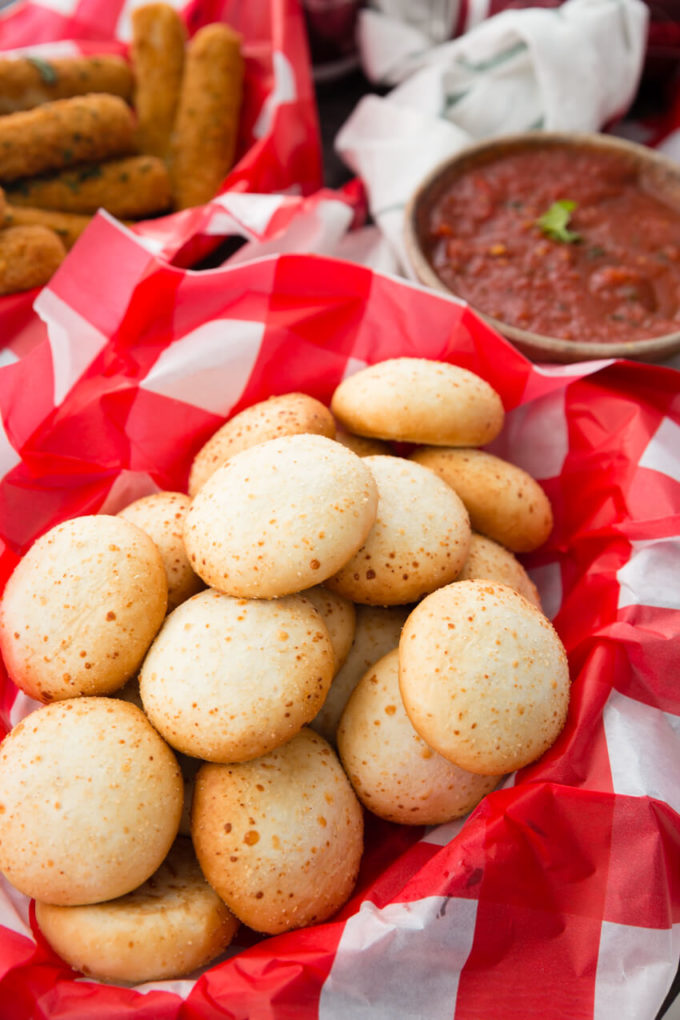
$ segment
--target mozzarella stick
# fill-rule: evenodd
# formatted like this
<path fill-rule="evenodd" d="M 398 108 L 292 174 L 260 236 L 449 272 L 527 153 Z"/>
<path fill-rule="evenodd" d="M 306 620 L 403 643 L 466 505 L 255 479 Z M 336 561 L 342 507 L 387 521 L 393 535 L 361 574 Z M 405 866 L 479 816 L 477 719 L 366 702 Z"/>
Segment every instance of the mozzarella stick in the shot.
<path fill-rule="evenodd" d="M 132 29 L 131 58 L 134 71 L 134 106 L 137 117 L 137 151 L 164 157 L 168 155 L 172 128 L 176 114 L 183 70 L 186 39 L 186 29 L 180 15 L 166 3 L 151 3 L 138 8 L 131 13 Z"/>
<path fill-rule="evenodd" d="M 131 67 L 122 57 L 115 55 L 90 56 L 78 56 L 47 59 L 29 56 L 0 58 L 0 114 L 3 115 L 30 109 L 46 102 L 89 93 L 107 93 L 131 100 L 133 81 Z"/>
<path fill-rule="evenodd" d="M 169 210 L 171 202 L 170 183 L 167 169 L 163 161 L 154 156 L 137 156 L 74 169 L 53 176 L 22 181 L 19 186 L 6 188 L 6 196 L 10 205 L 55 210 L 67 213 L 92 214 L 101 208 L 119 218 L 136 219 Z"/>
<path fill-rule="evenodd" d="M 60 265 L 66 253 L 64 245 L 54 232 L 43 226 L 37 225 L 9 227 L 0 231 L 0 295 L 5 295 L 38 287 L 45 284 Z"/>
<path fill-rule="evenodd" d="M 133 152 L 135 123 L 131 109 L 120 97 L 101 94 L 90 94 L 47 103 L 30 110 L 6 115 L 0 119 L 0 181 L 8 182 L 68 167 L 75 164 L 106 159 Z"/>
<path fill-rule="evenodd" d="M 4 209 L 4 218 L 3 225 L 6 227 L 22 225 L 42 225 L 53 231 L 60 238 L 66 249 L 70 250 L 92 219 L 91 215 L 84 215 L 72 213 L 66 213 L 29 207 L 12 206 L 6 202 Z"/>
<path fill-rule="evenodd" d="M 214 23 L 201 28 L 188 44 L 177 116 L 173 132 L 170 164 L 175 208 L 180 209 L 205 203 L 215 195 L 224 178 L 233 165 L 242 96 L 244 67 L 239 35 L 224 23 Z"/>

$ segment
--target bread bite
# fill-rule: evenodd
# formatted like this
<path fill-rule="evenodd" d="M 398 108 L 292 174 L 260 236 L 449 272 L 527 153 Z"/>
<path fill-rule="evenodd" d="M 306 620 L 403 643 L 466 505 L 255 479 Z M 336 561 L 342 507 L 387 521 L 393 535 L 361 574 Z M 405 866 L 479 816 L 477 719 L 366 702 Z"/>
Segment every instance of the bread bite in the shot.
<path fill-rule="evenodd" d="M 434 446 L 413 451 L 411 459 L 438 474 L 460 496 L 468 511 L 472 528 L 514 552 L 528 552 L 537 548 L 546 541 L 553 527 L 552 507 L 546 493 L 537 481 L 523 469 L 512 463 L 483 450 L 468 448 L 438 448 Z"/>
<path fill-rule="evenodd" d="M 275 934 L 326 920 L 347 901 L 355 885 L 363 848 L 363 817 L 361 807 L 333 749 L 317 734 L 306 727 L 289 742 L 266 755 L 249 762 L 232 765 L 204 764 L 197 775 L 192 814 L 192 837 L 201 868 L 212 886 L 242 922 L 258 932 Z"/>
<path fill-rule="evenodd" d="M 376 517 L 378 496 L 374 478 L 362 459 L 336 442 L 321 435 L 299 434 L 269 440 L 240 452 L 219 468 L 194 497 L 186 519 L 184 538 L 192 567 L 210 586 L 233 596 L 271 598 L 298 592 L 322 582 L 342 567 L 363 543 Z"/>
<path fill-rule="evenodd" d="M 183 800 L 183 778 L 173 753 L 138 707 L 115 698 L 83 697 L 42 706 L 13 728 L 0 746 L 0 870 L 19 891 L 49 904 L 70 905 L 99 902 L 127 894 L 145 881 L 161 864 L 178 832 Z"/>
<path fill-rule="evenodd" d="M 498 435 L 504 422 L 504 409 L 500 396 L 492 386 L 475 373 L 449 363 L 422 358 L 402 357 L 383 361 L 361 370 L 341 382 L 334 392 L 331 403 L 331 411 L 344 429 L 365 437 L 425 444 L 479 446 L 488 443 Z"/>
<path fill-rule="evenodd" d="M 405 709 L 415 729 L 432 748 L 463 769 L 485 775 L 497 775 L 516 770 L 536 760 L 555 742 L 564 725 L 569 701 L 570 680 L 565 649 L 551 623 L 536 607 L 510 587 L 492 581 L 457 581 L 426 597 L 411 613 L 404 626 L 399 645 L 399 682 Z"/>
<path fill-rule="evenodd" d="M 337 742 L 339 756 L 357 795 L 366 808 L 387 821 L 413 825 L 433 825 L 447 822 L 466 814 L 499 783 L 499 777 L 474 774 L 458 767 L 428 746 L 412 725 L 405 711 L 399 687 L 399 652 L 397 647 L 377 662 L 363 676 L 351 694 L 338 725 Z"/>
<path fill-rule="evenodd" d="M 10 678 L 30 697 L 46 702 L 83 695 L 104 695 L 119 689 L 136 672 L 165 615 L 169 590 L 161 555 L 151 538 L 135 525 L 112 515 L 80 516 L 58 525 L 38 539 L 19 562 L 6 586 L 0 607 L 0 647 Z"/>
<path fill-rule="evenodd" d="M 266 753 L 294 736 L 316 713 L 325 699 L 335 669 L 334 651 L 327 629 L 314 605 L 301 594 L 273 600 L 245 600 L 206 589 L 170 613 L 144 661 L 140 674 L 140 693 L 145 712 L 168 743 L 185 754 L 213 762 L 241 762 Z"/>
<path fill-rule="evenodd" d="M 168 585 L 168 612 L 204 587 L 204 583 L 192 569 L 185 549 L 183 537 L 184 521 L 191 501 L 189 496 L 181 492 L 162 491 L 140 498 L 119 511 L 118 516 L 135 524 L 149 535 L 159 550 L 163 561 Z"/>
<path fill-rule="evenodd" d="M 226 949 L 239 927 L 238 921 L 204 878 L 189 839 L 179 836 L 163 862 L 150 878 L 139 887 L 123 896 L 102 903 L 74 906 L 58 906 L 36 901 L 36 919 L 43 935 L 58 955 L 83 975 L 100 980 L 132 984 L 180 977 L 208 964 Z"/>
<path fill-rule="evenodd" d="M 334 678 L 327 696 L 321 708 L 309 725 L 330 743 L 335 746 L 337 726 L 348 698 L 365 672 L 385 654 L 398 646 L 401 630 L 412 608 L 403 606 L 379 607 L 357 604 L 355 633 L 353 642 L 345 662 Z"/>
<path fill-rule="evenodd" d="M 356 620 L 356 607 L 352 601 L 330 590 L 324 584 L 305 589 L 303 594 L 315 607 L 319 613 L 328 631 L 334 653 L 334 675 L 342 668 L 350 651 L 355 636 Z"/>
<path fill-rule="evenodd" d="M 467 558 L 456 580 L 486 579 L 500 582 L 513 588 L 535 605 L 538 609 L 542 609 L 539 592 L 524 567 L 512 552 L 491 539 L 473 531 Z"/>
<path fill-rule="evenodd" d="M 359 603 L 378 605 L 408 604 L 456 578 L 467 556 L 471 535 L 468 515 L 463 503 L 453 490 L 434 473 L 402 458 L 390 456 L 364 457 L 363 462 L 372 472 L 378 489 L 378 505 L 376 519 L 363 545 L 342 568 L 325 582 L 328 588 Z"/>
<path fill-rule="evenodd" d="M 334 440 L 336 432 L 334 419 L 326 406 L 307 394 L 294 392 L 271 397 L 250 406 L 235 415 L 217 430 L 196 454 L 192 463 L 189 480 L 189 493 L 192 497 L 215 471 L 235 454 L 267 440 L 289 435 L 309 433 L 321 435 Z"/>

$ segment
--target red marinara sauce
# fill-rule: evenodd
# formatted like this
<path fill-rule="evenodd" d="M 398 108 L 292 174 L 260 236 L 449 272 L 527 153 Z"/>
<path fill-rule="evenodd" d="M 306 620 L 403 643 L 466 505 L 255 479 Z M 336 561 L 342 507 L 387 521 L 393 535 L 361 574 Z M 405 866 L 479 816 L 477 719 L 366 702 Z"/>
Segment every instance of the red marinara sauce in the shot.
<path fill-rule="evenodd" d="M 680 330 L 680 212 L 645 191 L 634 163 L 617 154 L 598 151 L 577 151 L 556 146 L 507 153 L 496 160 L 461 174 L 431 209 L 425 248 L 434 270 L 451 290 L 481 312 L 520 329 L 567 340 L 610 342 L 646 339 Z M 555 240 L 537 223 L 557 201 L 569 205 L 568 231 L 578 236 L 571 240 Z"/>

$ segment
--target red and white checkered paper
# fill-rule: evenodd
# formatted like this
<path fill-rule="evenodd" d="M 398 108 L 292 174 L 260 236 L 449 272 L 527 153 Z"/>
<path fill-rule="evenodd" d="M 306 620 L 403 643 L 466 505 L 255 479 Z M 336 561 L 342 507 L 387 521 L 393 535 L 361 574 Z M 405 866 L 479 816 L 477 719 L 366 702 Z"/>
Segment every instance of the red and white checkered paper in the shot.
<path fill-rule="evenodd" d="M 235 165 L 221 186 L 220 194 L 286 192 L 296 195 L 312 195 L 321 185 L 321 143 L 304 16 L 297 0 L 174 0 L 172 5 L 182 14 L 190 35 L 208 22 L 225 21 L 242 34 L 245 63 L 244 95 Z M 20 0 L 0 13 L 0 50 L 48 56 L 113 52 L 127 54 L 131 33 L 130 13 L 140 0 Z M 207 207 L 200 207 L 140 223 L 135 229 L 168 258 L 184 266 L 193 265 L 219 242 L 215 229 L 204 231 Z M 0 347 L 9 342 L 22 353 L 45 334 L 32 309 L 37 289 L 0 298 Z"/>
<path fill-rule="evenodd" d="M 144 492 L 185 487 L 192 456 L 224 418 L 269 395 L 297 389 L 327 402 L 339 380 L 366 364 L 402 354 L 444 359 L 478 372 L 502 393 L 508 419 L 493 450 L 521 465 L 541 481 L 555 506 L 555 530 L 545 546 L 525 560 L 569 653 L 574 693 L 565 731 L 541 761 L 508 779 L 464 820 L 428 830 L 388 824 L 368 815 L 366 852 L 356 894 L 334 919 L 313 927 L 261 940 L 243 931 L 225 958 L 192 979 L 126 988 L 81 979 L 57 958 L 38 934 L 28 900 L 5 885 L 0 896 L 0 1012 L 5 1020 L 136 1018 L 147 1020 L 407 1018 L 489 1020 L 525 1017 L 652 1020 L 670 986 L 680 954 L 680 795 L 676 776 L 680 753 L 680 588 L 680 374 L 668 368 L 614 361 L 546 367 L 531 364 L 459 302 L 356 265 L 319 256 L 285 254 L 197 273 L 161 261 L 113 220 L 99 215 L 81 240 L 82 257 L 63 266 L 36 302 L 50 337 L 0 373 L 0 585 L 36 536 L 70 515 L 115 510 Z M 34 706 L 2 676 L 0 712 L 6 728 Z"/>

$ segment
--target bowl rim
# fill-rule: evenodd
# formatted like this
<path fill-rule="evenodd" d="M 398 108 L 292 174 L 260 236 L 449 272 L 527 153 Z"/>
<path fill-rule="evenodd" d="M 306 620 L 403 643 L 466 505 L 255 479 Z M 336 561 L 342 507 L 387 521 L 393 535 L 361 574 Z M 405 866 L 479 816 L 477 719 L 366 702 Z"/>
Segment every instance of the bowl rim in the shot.
<path fill-rule="evenodd" d="M 411 270 L 421 283 L 464 302 L 484 321 L 534 359 L 542 357 L 563 361 L 572 361 L 628 357 L 644 360 L 658 360 L 680 350 L 680 326 L 673 332 L 639 340 L 597 341 L 570 340 L 541 334 L 505 323 L 483 311 L 457 294 L 441 280 L 424 253 L 420 240 L 417 224 L 419 210 L 432 191 L 458 167 L 462 167 L 487 153 L 492 157 L 496 151 L 550 146 L 585 147 L 628 155 L 641 165 L 654 168 L 676 179 L 680 188 L 680 164 L 661 153 L 635 141 L 603 133 L 534 130 L 497 136 L 473 142 L 440 161 L 424 176 L 409 197 L 404 210 L 403 237 L 407 259 Z"/>

